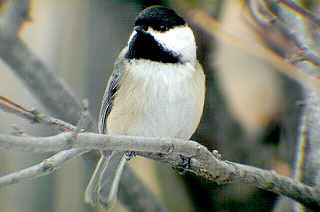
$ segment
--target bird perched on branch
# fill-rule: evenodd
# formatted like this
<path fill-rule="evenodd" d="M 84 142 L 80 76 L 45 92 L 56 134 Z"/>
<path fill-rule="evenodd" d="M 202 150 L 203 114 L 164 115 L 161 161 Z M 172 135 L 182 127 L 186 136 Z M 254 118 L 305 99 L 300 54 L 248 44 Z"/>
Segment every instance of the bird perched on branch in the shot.
<path fill-rule="evenodd" d="M 182 18 L 174 10 L 160 6 L 153 6 L 147 8 L 140 13 L 136 19 L 134 29 L 129 39 L 128 44 L 121 52 L 115 63 L 113 73 L 109 80 L 102 102 L 99 120 L 99 129 L 101 134 L 120 135 L 129 135 L 155 137 L 170 137 L 186 139 L 190 138 L 198 126 L 203 110 L 205 95 L 205 76 L 196 56 L 196 47 L 194 35 L 191 29 Z M 115 204 L 119 182 L 126 159 L 124 152 L 116 151 L 101 151 L 102 155 L 86 190 L 85 197 L 86 201 L 94 205 L 98 205 L 104 209 L 111 209 Z"/>

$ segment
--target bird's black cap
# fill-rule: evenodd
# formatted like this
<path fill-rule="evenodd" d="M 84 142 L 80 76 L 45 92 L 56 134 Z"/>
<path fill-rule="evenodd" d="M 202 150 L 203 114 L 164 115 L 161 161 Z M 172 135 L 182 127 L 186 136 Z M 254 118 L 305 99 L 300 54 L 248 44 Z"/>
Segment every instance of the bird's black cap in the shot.
<path fill-rule="evenodd" d="M 152 6 L 143 10 L 136 19 L 135 24 L 135 26 L 139 26 L 144 28 L 147 29 L 150 25 L 154 30 L 161 31 L 166 31 L 177 26 L 181 26 L 186 24 L 183 18 L 178 15 L 177 14 L 174 10 L 166 7 L 160 6 Z"/>

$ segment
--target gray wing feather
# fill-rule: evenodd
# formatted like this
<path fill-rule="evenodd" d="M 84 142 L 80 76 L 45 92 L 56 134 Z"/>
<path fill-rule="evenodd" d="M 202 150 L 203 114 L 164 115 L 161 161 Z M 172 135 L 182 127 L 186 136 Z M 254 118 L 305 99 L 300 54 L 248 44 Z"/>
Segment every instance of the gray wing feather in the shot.
<path fill-rule="evenodd" d="M 125 52 L 126 52 L 127 48 L 124 48 L 115 62 L 114 69 L 113 73 L 108 82 L 108 85 L 105 92 L 102 102 L 99 119 L 99 129 L 101 134 L 105 134 L 106 132 L 107 117 L 111 111 L 113 105 L 113 101 L 117 91 L 119 88 L 121 81 L 122 78 L 125 73 L 126 68 L 126 64 L 127 62 L 124 56 Z"/>

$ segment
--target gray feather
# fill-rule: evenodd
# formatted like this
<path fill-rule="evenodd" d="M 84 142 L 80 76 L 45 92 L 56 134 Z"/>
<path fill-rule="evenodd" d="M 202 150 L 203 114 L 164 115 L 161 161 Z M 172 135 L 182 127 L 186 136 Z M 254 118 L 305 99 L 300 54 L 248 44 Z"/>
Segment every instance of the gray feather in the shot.
<path fill-rule="evenodd" d="M 113 151 L 111 156 L 109 157 L 107 162 L 101 175 L 100 181 L 100 185 L 98 187 L 99 201 L 99 203 L 104 209 L 109 210 L 115 205 L 116 201 L 118 188 L 121 176 L 124 166 L 125 162 L 125 158 L 123 152 Z"/>
<path fill-rule="evenodd" d="M 100 111 L 99 122 L 99 129 L 101 134 L 105 134 L 107 130 L 106 127 L 107 118 L 111 111 L 113 103 L 113 101 L 118 90 L 121 82 L 121 79 L 125 72 L 125 61 L 124 55 L 127 48 L 124 48 L 115 62 L 114 69 L 114 70 L 108 82 L 108 83 L 102 102 Z"/>

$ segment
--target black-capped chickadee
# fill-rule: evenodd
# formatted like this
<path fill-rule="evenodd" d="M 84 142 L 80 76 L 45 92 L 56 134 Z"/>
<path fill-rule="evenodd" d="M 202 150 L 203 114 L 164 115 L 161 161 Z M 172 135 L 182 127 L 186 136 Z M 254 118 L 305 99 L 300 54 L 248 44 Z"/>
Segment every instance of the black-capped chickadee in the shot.
<path fill-rule="evenodd" d="M 109 80 L 103 99 L 99 119 L 99 127 L 100 133 L 156 137 L 170 137 L 186 139 L 190 138 L 198 126 L 203 110 L 205 95 L 205 76 L 201 66 L 197 60 L 195 39 L 192 30 L 174 10 L 159 6 L 155 6 L 144 9 L 135 20 L 135 26 L 127 45 L 121 52 L 115 63 L 113 74 Z M 118 186 L 125 161 L 124 152 L 114 151 L 102 151 L 102 155 L 86 190 L 85 197 L 86 201 L 94 205 L 98 205 L 106 210 L 112 208 L 116 201 Z"/>

